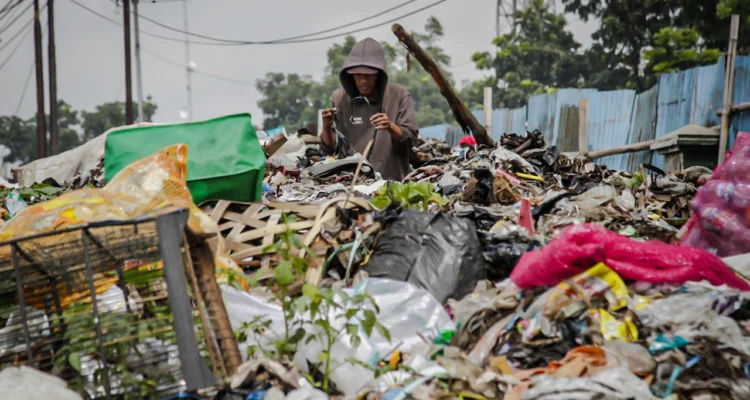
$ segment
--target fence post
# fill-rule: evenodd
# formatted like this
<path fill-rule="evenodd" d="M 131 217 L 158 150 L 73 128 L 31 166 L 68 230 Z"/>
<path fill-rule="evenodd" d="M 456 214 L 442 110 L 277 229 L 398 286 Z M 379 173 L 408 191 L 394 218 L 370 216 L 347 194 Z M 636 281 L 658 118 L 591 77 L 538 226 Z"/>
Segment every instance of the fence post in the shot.
<path fill-rule="evenodd" d="M 732 15 L 731 20 L 729 41 L 726 59 L 726 70 L 724 90 L 724 97 L 719 147 L 718 164 L 723 163 L 726 155 L 728 141 L 729 121 L 732 104 L 732 99 L 734 84 L 735 60 L 739 26 L 739 15 Z"/>
<path fill-rule="evenodd" d="M 492 122 L 492 87 L 485 87 L 484 90 L 483 106 L 484 108 L 484 124 L 489 136 L 492 136 L 492 132 L 491 128 Z"/>
<path fill-rule="evenodd" d="M 587 145 L 587 120 L 588 100 L 584 98 L 579 101 L 579 105 L 578 109 L 579 113 L 578 146 L 578 151 L 579 155 L 586 155 L 588 146 Z"/>

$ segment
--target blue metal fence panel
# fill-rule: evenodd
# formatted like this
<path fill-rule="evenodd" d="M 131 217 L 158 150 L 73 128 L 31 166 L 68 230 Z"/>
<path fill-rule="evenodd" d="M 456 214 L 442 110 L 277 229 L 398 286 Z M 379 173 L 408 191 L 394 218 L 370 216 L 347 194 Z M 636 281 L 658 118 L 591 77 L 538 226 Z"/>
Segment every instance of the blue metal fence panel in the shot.
<path fill-rule="evenodd" d="M 526 132 L 526 121 L 527 113 L 525 105 L 524 107 L 518 108 L 511 110 L 511 127 L 510 132 L 525 136 Z"/>
<path fill-rule="evenodd" d="M 491 127 L 492 131 L 492 138 L 495 140 L 499 140 L 504 132 L 508 132 L 506 125 L 508 121 L 508 109 L 503 108 L 501 109 L 494 109 L 492 113 L 492 123 Z"/>
<path fill-rule="evenodd" d="M 635 97 L 635 90 L 617 90 L 615 91 L 599 92 L 589 95 L 587 134 L 587 149 L 590 151 L 594 149 L 605 149 L 627 144 Z M 606 165 L 612 169 L 620 170 L 626 168 L 626 154 L 618 154 L 597 159 L 597 163 Z"/>
<path fill-rule="evenodd" d="M 528 118 L 527 122 L 528 130 L 532 131 L 537 129 L 544 134 L 545 142 L 551 143 L 553 133 L 554 121 L 554 116 L 556 100 L 556 93 L 551 93 L 530 97 L 528 103 Z"/>
<path fill-rule="evenodd" d="M 695 80 L 695 95 L 693 98 L 693 106 L 691 118 L 691 123 L 706 126 L 712 126 L 720 124 L 720 117 L 715 113 L 723 104 L 723 95 L 725 59 L 721 56 L 719 61 L 713 65 L 695 68 L 696 77 Z"/>
<path fill-rule="evenodd" d="M 656 117 L 659 87 L 658 85 L 636 96 L 635 99 L 628 137 L 628 144 L 633 144 L 654 139 L 656 126 Z M 639 165 L 646 163 L 651 163 L 652 151 L 641 151 L 627 154 L 626 160 L 625 169 L 629 171 L 633 171 L 637 169 Z"/>
<path fill-rule="evenodd" d="M 750 56 L 737 56 L 735 64 L 735 72 L 733 98 L 733 104 L 750 102 Z M 732 116 L 730 120 L 730 149 L 733 144 L 738 132 L 750 132 L 750 112 L 742 112 Z"/>
<path fill-rule="evenodd" d="M 578 106 L 581 99 L 585 98 L 589 99 L 598 92 L 596 89 L 561 89 L 556 92 L 557 96 L 555 106 L 554 125 L 550 144 L 560 143 L 558 139 L 561 134 L 573 134 L 578 135 L 577 127 L 575 132 L 561 132 L 562 129 L 564 131 L 566 126 L 568 126 L 565 113 L 561 113 L 561 110 L 570 106 Z"/>
<path fill-rule="evenodd" d="M 657 118 L 657 124 L 655 137 L 659 138 L 685 125 L 690 123 L 691 113 L 693 105 L 692 101 L 695 87 L 695 69 L 692 69 L 676 73 L 662 74 L 659 80 L 659 88 Z M 664 168 L 664 156 L 657 154 L 653 154 L 652 160 L 652 164 L 660 168 Z"/>

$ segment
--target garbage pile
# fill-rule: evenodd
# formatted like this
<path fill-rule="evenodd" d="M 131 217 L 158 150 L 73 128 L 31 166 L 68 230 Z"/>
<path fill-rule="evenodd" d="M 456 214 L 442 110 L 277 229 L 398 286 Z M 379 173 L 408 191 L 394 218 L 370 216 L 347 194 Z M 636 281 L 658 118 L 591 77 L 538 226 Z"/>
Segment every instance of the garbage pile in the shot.
<path fill-rule="evenodd" d="M 748 205 L 737 166 L 750 157 L 750 140 L 741 135 L 727 165 L 713 171 L 699 166 L 669 173 L 647 164 L 634 171 L 614 171 L 586 157 L 566 154 L 546 144 L 542 132 L 503 135 L 495 149 L 477 145 L 474 140 L 462 140 L 455 149 L 436 139 L 419 140 L 410 154 L 413 171 L 401 182 L 385 182 L 360 153 L 342 159 L 321 154 L 315 135 L 277 136 L 262 144 L 267 158 L 260 203 L 225 199 L 202 204 L 199 224 L 211 226 L 226 264 L 221 293 L 245 361 L 228 382 L 209 397 L 217 400 L 351 398 L 363 399 L 454 398 L 526 400 L 613 399 L 750 399 L 750 280 L 750 257 L 742 253 Z M 731 252 L 716 251 L 722 239 L 734 246 Z M 732 229 L 717 229 L 716 220 Z"/>
<path fill-rule="evenodd" d="M 218 203 L 220 221 L 235 258 L 259 285 L 246 292 L 227 287 L 224 298 L 249 359 L 227 389 L 215 398 L 349 398 L 370 399 L 499 398 L 511 400 L 616 399 L 750 399 L 750 281 L 718 257 L 699 248 L 675 246 L 691 214 L 691 201 L 698 187 L 711 179 L 712 171 L 698 166 L 670 174 L 647 164 L 635 172 L 612 171 L 585 157 L 568 156 L 545 144 L 540 131 L 524 135 L 504 135 L 498 148 L 482 148 L 471 142 L 454 149 L 434 140 L 422 141 L 412 151 L 413 172 L 401 182 L 384 182 L 359 155 L 341 160 L 327 158 L 291 138 L 269 157 L 266 170 L 265 207 Z M 321 295 L 342 309 L 340 313 L 330 310 L 325 322 L 310 309 Z M 263 243 L 290 247 L 295 255 L 261 256 Z M 373 304 L 352 305 L 358 293 L 373 297 Z M 279 208 L 296 217 L 281 227 Z M 305 274 L 295 272 L 284 263 L 308 265 Z M 282 351 L 291 339 L 294 351 Z M 750 265 L 746 258 L 729 264 Z"/>

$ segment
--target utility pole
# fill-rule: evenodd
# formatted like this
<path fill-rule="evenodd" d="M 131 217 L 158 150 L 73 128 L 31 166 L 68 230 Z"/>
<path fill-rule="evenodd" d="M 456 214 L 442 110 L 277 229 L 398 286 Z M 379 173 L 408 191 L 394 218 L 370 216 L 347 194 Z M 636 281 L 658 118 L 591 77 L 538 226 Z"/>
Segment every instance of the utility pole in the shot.
<path fill-rule="evenodd" d="M 143 96 L 142 73 L 140 45 L 139 22 L 138 4 L 140 0 L 133 0 L 134 16 L 135 40 L 136 75 L 136 82 L 138 94 L 138 122 L 144 122 L 143 103 L 144 101 Z"/>
<path fill-rule="evenodd" d="M 125 60 L 125 80 L 126 100 L 125 104 L 126 124 L 130 125 L 134 123 L 132 93 L 132 83 L 131 60 L 131 40 L 130 17 L 130 0 L 123 0 L 123 4 L 124 24 L 123 22 L 124 34 Z"/>
<path fill-rule="evenodd" d="M 54 0 L 48 0 L 47 4 L 48 6 L 48 40 L 49 78 L 50 106 L 49 121 L 50 131 L 50 154 L 54 155 L 59 153 L 59 135 L 58 116 L 57 93 L 56 60 L 55 35 L 54 22 Z"/>
<path fill-rule="evenodd" d="M 39 0 L 34 0 L 34 31 L 35 53 L 36 82 L 37 102 L 37 113 L 36 117 L 37 129 L 37 158 L 44 158 L 47 154 L 47 143 L 45 117 L 43 69 L 42 46 L 42 38 L 40 18 Z"/>
<path fill-rule="evenodd" d="M 187 88 L 187 107 L 188 121 L 192 120 L 193 116 L 192 91 L 191 76 L 192 73 L 190 57 L 189 38 L 187 32 L 189 31 L 188 26 L 188 14 L 187 1 L 183 1 L 184 21 L 184 31 L 186 32 L 184 37 L 185 51 L 185 63 L 187 83 L 186 90 Z"/>

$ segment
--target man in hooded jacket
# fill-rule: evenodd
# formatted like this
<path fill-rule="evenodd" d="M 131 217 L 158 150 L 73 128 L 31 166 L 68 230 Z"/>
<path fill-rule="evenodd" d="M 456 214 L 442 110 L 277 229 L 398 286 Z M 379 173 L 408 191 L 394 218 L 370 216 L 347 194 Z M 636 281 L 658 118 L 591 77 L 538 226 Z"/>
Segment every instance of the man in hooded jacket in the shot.
<path fill-rule="evenodd" d="M 384 52 L 379 42 L 370 37 L 357 43 L 353 48 L 339 74 L 342 88 L 333 92 L 331 108 L 323 111 L 323 125 L 320 148 L 324 154 L 336 154 L 341 152 L 342 143 L 335 130 L 339 131 L 352 150 L 363 154 L 368 142 L 374 140 L 368 159 L 373 168 L 385 179 L 401 181 L 410 171 L 409 154 L 418 132 L 413 102 L 406 88 L 400 85 L 388 83 L 388 77 Z"/>

